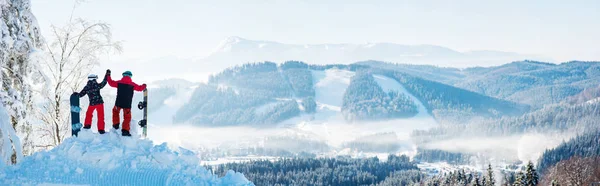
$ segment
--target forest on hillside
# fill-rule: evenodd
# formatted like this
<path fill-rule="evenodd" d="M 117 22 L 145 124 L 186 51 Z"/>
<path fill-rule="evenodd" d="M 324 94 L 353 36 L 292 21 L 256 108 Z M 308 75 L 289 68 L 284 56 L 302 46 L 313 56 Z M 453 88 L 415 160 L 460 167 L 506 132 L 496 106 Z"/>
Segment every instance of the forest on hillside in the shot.
<path fill-rule="evenodd" d="M 413 100 L 403 93 L 397 92 L 385 92 L 373 79 L 373 75 L 382 75 L 394 79 L 404 86 L 411 94 L 415 95 L 436 118 L 442 121 L 461 122 L 475 116 L 496 117 L 507 115 L 519 115 L 529 110 L 527 106 L 487 96 L 438 82 L 425 79 L 388 68 L 372 67 L 358 64 L 344 65 L 309 65 L 303 62 L 295 61 L 288 61 L 281 64 L 270 62 L 251 63 L 229 68 L 217 74 L 210 76 L 208 83 L 200 85 L 194 92 L 189 103 L 177 111 L 174 119 L 176 123 L 188 121 L 200 125 L 216 126 L 231 125 L 269 125 L 306 113 L 312 113 L 317 105 L 313 102 L 315 95 L 315 89 L 312 71 L 321 71 L 331 69 L 341 69 L 356 72 L 344 94 L 342 112 L 346 121 L 369 121 L 413 117 L 416 113 L 416 107 Z M 300 111 L 293 109 L 292 103 L 281 103 L 292 99 L 297 101 L 299 108 L 309 108 Z M 265 107 L 276 115 L 269 117 L 262 116 L 255 110 L 264 111 Z M 219 107 L 213 107 L 214 104 L 219 104 Z"/>

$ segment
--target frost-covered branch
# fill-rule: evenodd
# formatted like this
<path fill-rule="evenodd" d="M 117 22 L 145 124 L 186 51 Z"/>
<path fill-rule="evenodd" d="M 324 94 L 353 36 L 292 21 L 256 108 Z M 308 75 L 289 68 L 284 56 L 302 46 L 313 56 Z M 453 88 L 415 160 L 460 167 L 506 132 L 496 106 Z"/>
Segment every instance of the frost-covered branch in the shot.
<path fill-rule="evenodd" d="M 44 122 L 43 131 L 46 143 L 57 145 L 69 134 L 69 105 L 67 102 L 69 94 L 81 88 L 81 84 L 85 82 L 86 76 L 99 62 L 101 55 L 114 51 L 121 52 L 120 42 L 112 41 L 112 34 L 110 30 L 110 26 L 106 23 L 100 22 L 91 23 L 82 19 L 70 19 L 66 25 L 59 27 L 53 25 L 53 38 L 49 38 L 49 44 L 45 44 L 47 56 L 43 63 L 41 73 L 46 74 L 47 77 L 52 77 L 46 83 L 50 88 L 39 92 L 44 93 L 46 107 L 42 107 L 44 111 L 38 112 L 43 115 L 39 118 Z"/>

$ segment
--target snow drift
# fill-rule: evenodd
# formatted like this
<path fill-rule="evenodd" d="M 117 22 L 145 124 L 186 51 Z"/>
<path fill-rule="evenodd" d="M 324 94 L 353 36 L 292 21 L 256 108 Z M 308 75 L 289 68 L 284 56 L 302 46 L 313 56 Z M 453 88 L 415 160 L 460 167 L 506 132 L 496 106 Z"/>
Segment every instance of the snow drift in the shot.
<path fill-rule="evenodd" d="M 23 184 L 27 185 L 40 184 L 56 184 L 127 185 L 254 185 L 240 173 L 229 171 L 224 177 L 220 178 L 201 166 L 196 154 L 183 148 L 171 149 L 165 143 L 153 146 L 152 141 L 126 137 L 121 137 L 117 132 L 111 132 L 101 135 L 85 130 L 80 132 L 79 137 L 66 139 L 62 144 L 49 151 L 39 152 L 25 158 L 17 165 L 8 167 L 0 172 L 0 185 L 6 185 Z"/>

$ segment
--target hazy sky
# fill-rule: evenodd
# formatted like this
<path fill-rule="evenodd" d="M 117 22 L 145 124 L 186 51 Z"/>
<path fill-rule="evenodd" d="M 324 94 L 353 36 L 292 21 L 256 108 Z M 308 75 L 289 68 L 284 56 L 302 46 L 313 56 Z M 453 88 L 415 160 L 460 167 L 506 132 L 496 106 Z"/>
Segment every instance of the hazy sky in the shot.
<path fill-rule="evenodd" d="M 600 1 L 522 0 L 484 1 L 479 0 L 457 1 L 432 1 L 428 0 L 410 1 L 395 0 L 385 1 L 323 0 L 279 1 L 271 0 L 241 1 L 165 0 L 93 0 L 82 3 L 75 11 L 76 16 L 94 20 L 101 20 L 112 24 L 115 38 L 124 41 L 124 52 L 120 57 L 127 58 L 150 58 L 171 55 L 185 58 L 206 56 L 224 39 L 231 35 L 256 40 L 267 40 L 295 44 L 389 42 L 403 44 L 430 44 L 444 46 L 461 51 L 488 49 L 542 55 L 559 61 L 574 60 L 600 60 Z M 73 6 L 73 0 L 32 0 L 32 8 L 44 32 L 48 30 L 50 24 L 63 24 L 67 20 Z"/>

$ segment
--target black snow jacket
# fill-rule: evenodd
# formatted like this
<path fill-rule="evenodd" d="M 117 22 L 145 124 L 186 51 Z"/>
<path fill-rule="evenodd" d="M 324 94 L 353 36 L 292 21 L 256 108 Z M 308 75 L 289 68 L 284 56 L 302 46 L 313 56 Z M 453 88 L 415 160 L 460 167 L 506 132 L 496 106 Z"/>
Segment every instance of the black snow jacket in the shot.
<path fill-rule="evenodd" d="M 129 109 L 132 107 L 132 100 L 134 92 L 135 91 L 142 91 L 146 88 L 146 84 L 140 85 L 137 84 L 133 82 L 129 76 L 125 76 L 120 80 L 116 81 L 112 80 L 110 76 L 107 76 L 108 84 L 112 87 L 118 88 L 117 89 L 117 95 L 115 105 L 116 106 L 120 108 Z"/>
<path fill-rule="evenodd" d="M 102 96 L 100 94 L 100 89 L 102 89 L 107 83 L 106 75 L 105 77 L 101 83 L 97 83 L 96 80 L 89 80 L 84 88 L 78 93 L 81 98 L 87 94 L 89 98 L 90 104 L 88 105 L 92 106 L 102 104 L 104 103 L 103 100 Z"/>

